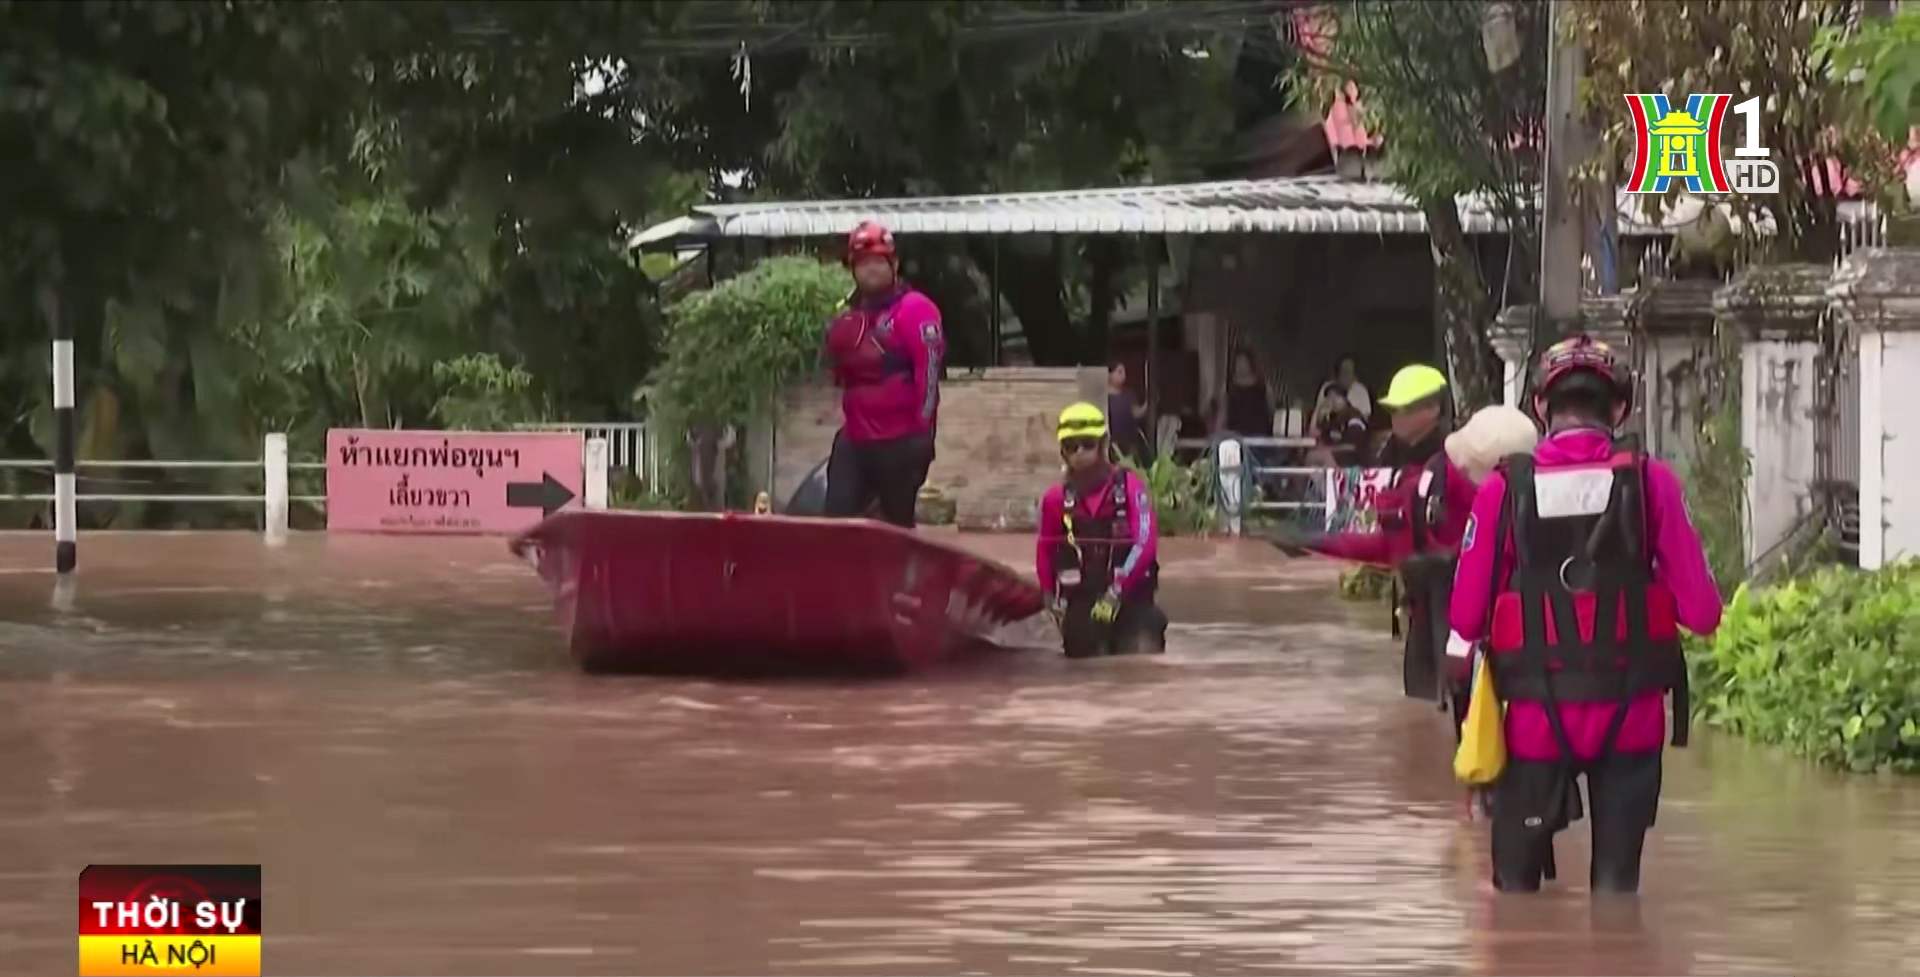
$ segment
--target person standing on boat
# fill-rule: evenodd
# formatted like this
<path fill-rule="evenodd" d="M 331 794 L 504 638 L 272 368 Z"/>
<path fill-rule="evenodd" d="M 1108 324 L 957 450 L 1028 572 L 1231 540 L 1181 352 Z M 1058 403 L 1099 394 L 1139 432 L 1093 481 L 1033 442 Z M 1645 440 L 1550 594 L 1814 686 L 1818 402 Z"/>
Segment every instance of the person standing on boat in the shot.
<path fill-rule="evenodd" d="M 1067 407 L 1058 418 L 1057 437 L 1066 470 L 1063 482 L 1050 488 L 1041 501 L 1035 570 L 1062 635 L 1065 654 L 1073 659 L 1136 652 L 1164 652 L 1167 617 L 1156 605 L 1158 527 L 1153 497 L 1137 474 L 1115 464 L 1107 420 L 1100 408 L 1084 401 Z"/>
<path fill-rule="evenodd" d="M 917 498 L 934 459 L 940 384 L 945 344 L 940 312 L 931 300 L 899 279 L 897 254 L 891 232 L 876 222 L 864 221 L 850 233 L 846 258 L 856 282 L 856 290 L 828 330 L 825 350 L 835 383 L 842 391 L 843 425 L 835 437 L 828 464 L 824 509 L 827 516 L 859 517 L 876 504 L 883 520 L 908 529 L 914 528 Z"/>
<path fill-rule="evenodd" d="M 1534 409 L 1549 431 L 1533 452 L 1512 455 L 1480 486 L 1467 525 L 1448 617 L 1455 632 L 1485 642 L 1496 694 L 1503 704 L 1507 762 L 1493 786 L 1492 853 L 1494 886 L 1502 891 L 1536 891 L 1553 870 L 1552 835 L 1583 814 L 1574 780 L 1584 774 L 1592 821 L 1591 892 L 1633 893 L 1638 890 L 1645 833 L 1655 820 L 1661 790 L 1666 692 L 1673 692 L 1673 746 L 1686 746 L 1689 699 L 1678 628 L 1708 636 L 1719 624 L 1723 606 L 1676 475 L 1663 463 L 1617 445 L 1613 434 L 1631 410 L 1633 383 L 1607 344 L 1577 335 L 1545 351 L 1533 375 Z"/>

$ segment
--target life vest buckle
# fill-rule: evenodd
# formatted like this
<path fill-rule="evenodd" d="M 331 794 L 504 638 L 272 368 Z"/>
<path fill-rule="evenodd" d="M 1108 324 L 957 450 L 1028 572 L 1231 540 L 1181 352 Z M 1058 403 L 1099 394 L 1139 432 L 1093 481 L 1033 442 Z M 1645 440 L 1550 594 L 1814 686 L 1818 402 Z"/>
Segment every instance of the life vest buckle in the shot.
<path fill-rule="evenodd" d="M 1569 593 L 1584 593 L 1593 591 L 1595 582 L 1594 577 L 1598 569 L 1591 560 L 1583 559 L 1578 556 L 1569 556 L 1563 561 L 1558 570 L 1558 580 Z M 1575 571 L 1571 576 L 1569 571 Z M 1575 575 L 1579 578 L 1576 582 Z"/>

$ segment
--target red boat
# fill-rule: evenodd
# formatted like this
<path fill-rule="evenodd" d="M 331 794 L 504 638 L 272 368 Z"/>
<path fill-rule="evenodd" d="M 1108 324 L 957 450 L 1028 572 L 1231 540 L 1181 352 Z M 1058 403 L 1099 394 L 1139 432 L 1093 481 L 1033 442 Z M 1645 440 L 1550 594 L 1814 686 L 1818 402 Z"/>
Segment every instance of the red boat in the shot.
<path fill-rule="evenodd" d="M 511 542 L 514 553 L 529 557 L 553 593 L 574 659 L 587 671 L 703 672 L 714 673 L 900 672 L 936 664 L 971 649 L 990 645 L 995 629 L 1041 612 L 1044 597 L 1030 577 L 947 543 L 876 521 L 761 515 L 572 510 L 555 514 Z"/>

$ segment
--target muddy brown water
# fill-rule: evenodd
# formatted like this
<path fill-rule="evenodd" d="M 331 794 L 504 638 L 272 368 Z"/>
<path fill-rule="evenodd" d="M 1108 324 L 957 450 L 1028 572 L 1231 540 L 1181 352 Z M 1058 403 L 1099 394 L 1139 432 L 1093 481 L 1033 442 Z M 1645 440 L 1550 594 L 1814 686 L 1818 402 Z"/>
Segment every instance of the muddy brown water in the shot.
<path fill-rule="evenodd" d="M 1166 558 L 1164 600 L 1175 622 L 1165 657 L 1072 663 L 1044 650 L 996 656 L 972 667 L 887 682 L 735 682 L 581 677 L 566 664 L 542 588 L 498 541 L 299 537 L 274 550 L 250 535 L 95 534 L 82 541 L 78 583 L 57 608 L 45 536 L 0 536 L 0 973 L 60 974 L 74 963 L 75 875 L 88 862 L 263 862 L 269 902 L 265 959 L 268 974 L 1202 974 L 1346 972 L 1428 974 L 1920 974 L 1920 791 L 1912 784 L 1835 775 L 1713 735 L 1669 755 L 1668 796 L 1650 844 L 1643 897 L 1596 903 L 1586 895 L 1582 831 L 1562 843 L 1559 888 L 1539 897 L 1495 897 L 1486 883 L 1483 831 L 1462 822 L 1442 716 L 1399 695 L 1397 658 L 1380 610 L 1336 601 L 1331 566 L 1284 560 L 1259 547 L 1174 541 Z M 1025 540 L 991 536 L 967 541 L 1019 566 L 1029 555 Z"/>

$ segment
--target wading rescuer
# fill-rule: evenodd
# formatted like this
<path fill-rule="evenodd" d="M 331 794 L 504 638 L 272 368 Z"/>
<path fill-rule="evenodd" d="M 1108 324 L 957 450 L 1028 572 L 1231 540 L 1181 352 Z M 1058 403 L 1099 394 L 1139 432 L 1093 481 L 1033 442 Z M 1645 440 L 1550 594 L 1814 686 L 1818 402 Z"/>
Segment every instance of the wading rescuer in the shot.
<path fill-rule="evenodd" d="M 913 529 L 917 497 L 934 459 L 940 380 L 945 346 L 940 313 L 932 301 L 900 280 L 893 234 L 870 220 L 857 226 L 849 235 L 846 259 L 858 285 L 846 308 L 829 327 L 825 346 L 834 381 L 841 388 L 844 420 L 828 459 L 824 514 L 845 517 L 861 516 L 876 502 L 882 519 L 893 524 Z"/>
<path fill-rule="evenodd" d="M 1092 403 L 1075 403 L 1060 414 L 1056 433 L 1067 472 L 1062 483 L 1049 489 L 1042 500 L 1036 551 L 1036 573 L 1062 634 L 1065 654 L 1075 658 L 1164 651 L 1167 619 L 1155 602 L 1158 581 L 1157 526 L 1153 498 L 1142 478 L 1113 463 L 1106 416 Z"/>
<path fill-rule="evenodd" d="M 1402 683 L 1407 697 L 1451 703 L 1456 729 L 1465 716 L 1465 699 L 1471 676 L 1464 642 L 1455 642 L 1449 658 L 1450 637 L 1445 618 L 1455 552 L 1464 530 L 1477 486 L 1445 449 L 1451 432 L 1451 395 L 1446 375 L 1431 366 L 1413 364 L 1396 373 L 1379 404 L 1392 410 L 1392 435 L 1373 464 L 1394 470 L 1390 484 L 1374 497 L 1377 532 L 1283 533 L 1274 543 L 1293 557 L 1313 553 L 1397 570 L 1404 584 L 1405 634 Z M 1442 658 L 1449 661 L 1443 682 Z"/>
<path fill-rule="evenodd" d="M 1674 692 L 1674 746 L 1686 745 L 1688 699 L 1677 627 L 1708 635 L 1720 622 L 1721 602 L 1675 473 L 1659 461 L 1616 449 L 1614 432 L 1632 408 L 1632 381 L 1607 345 L 1582 336 L 1563 341 L 1544 353 L 1534 373 L 1534 409 L 1549 431 L 1532 454 L 1514 454 L 1480 487 L 1466 531 L 1449 617 L 1454 631 L 1486 642 L 1496 695 L 1505 703 L 1504 730 L 1508 760 L 1493 787 L 1492 848 L 1494 885 L 1502 891 L 1535 891 L 1551 872 L 1553 834 L 1583 814 L 1574 778 L 1584 773 L 1592 828 L 1591 888 L 1595 892 L 1637 892 L 1645 833 L 1654 822 L 1659 800 L 1666 717 L 1664 692 Z"/>

